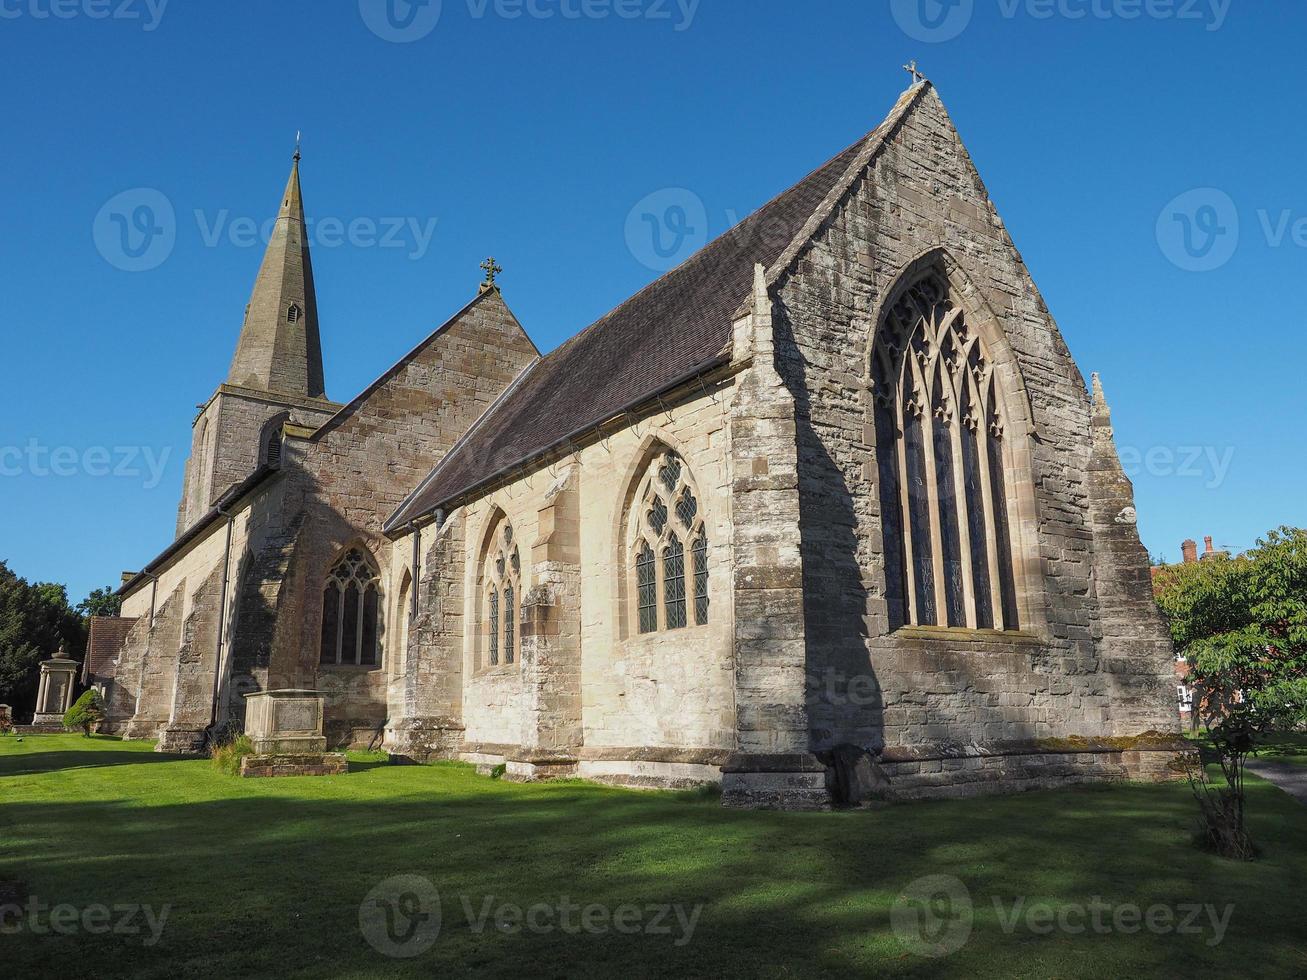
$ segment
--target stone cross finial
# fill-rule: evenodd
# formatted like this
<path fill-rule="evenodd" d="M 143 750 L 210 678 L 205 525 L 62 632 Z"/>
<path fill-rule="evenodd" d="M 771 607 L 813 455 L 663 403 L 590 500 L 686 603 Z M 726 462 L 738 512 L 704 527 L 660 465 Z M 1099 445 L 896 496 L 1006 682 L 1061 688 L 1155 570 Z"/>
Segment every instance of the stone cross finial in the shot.
<path fill-rule="evenodd" d="M 496 261 L 492 255 L 486 259 L 479 267 L 485 271 L 485 278 L 481 286 L 482 291 L 496 287 L 496 278 L 499 273 L 502 273 L 503 269 Z"/>
<path fill-rule="evenodd" d="M 916 84 L 925 80 L 924 74 L 919 70 L 917 61 L 914 59 L 903 66 L 903 70 L 909 72 L 912 79 L 912 84 Z"/>

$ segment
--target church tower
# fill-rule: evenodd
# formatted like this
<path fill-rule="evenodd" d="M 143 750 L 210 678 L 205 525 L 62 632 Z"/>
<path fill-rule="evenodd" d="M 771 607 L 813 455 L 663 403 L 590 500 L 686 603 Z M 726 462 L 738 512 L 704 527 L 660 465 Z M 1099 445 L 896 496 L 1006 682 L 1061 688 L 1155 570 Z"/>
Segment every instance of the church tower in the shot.
<path fill-rule="evenodd" d="M 228 488 L 242 481 L 262 465 L 279 464 L 282 426 L 288 422 L 315 428 L 341 407 L 326 399 L 315 289 L 299 174 L 300 154 L 298 146 L 273 229 L 248 303 L 236 349 L 225 383 L 221 384 L 194 421 L 191 455 L 187 465 L 177 524 L 178 536 L 207 513 Z"/>

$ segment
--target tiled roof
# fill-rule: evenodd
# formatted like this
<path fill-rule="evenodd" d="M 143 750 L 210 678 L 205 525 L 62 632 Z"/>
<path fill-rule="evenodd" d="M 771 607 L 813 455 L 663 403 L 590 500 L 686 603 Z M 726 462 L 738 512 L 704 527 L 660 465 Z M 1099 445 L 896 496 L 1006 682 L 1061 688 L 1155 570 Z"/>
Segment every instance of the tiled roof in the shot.
<path fill-rule="evenodd" d="M 868 145 L 903 113 L 907 92 L 887 121 L 687 260 L 530 367 L 449 453 L 387 522 L 386 529 L 394 531 L 565 442 L 580 437 L 602 423 L 727 359 L 735 311 L 749 294 L 755 263 L 771 267 L 790 247 Z"/>

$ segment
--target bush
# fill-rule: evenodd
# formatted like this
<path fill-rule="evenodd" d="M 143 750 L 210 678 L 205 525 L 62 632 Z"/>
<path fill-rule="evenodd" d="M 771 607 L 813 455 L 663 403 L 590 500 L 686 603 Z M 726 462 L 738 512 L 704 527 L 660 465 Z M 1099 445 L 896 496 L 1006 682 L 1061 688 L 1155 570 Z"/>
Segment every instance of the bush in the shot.
<path fill-rule="evenodd" d="M 242 758 L 255 754 L 254 746 L 247 735 L 241 734 L 230 741 L 212 748 L 210 754 L 213 765 L 220 771 L 230 775 L 240 775 Z"/>
<path fill-rule="evenodd" d="M 506 764 L 499 764 L 490 769 L 490 778 L 497 780 L 502 779 L 506 773 Z"/>
<path fill-rule="evenodd" d="M 70 730 L 81 729 L 85 737 L 89 737 L 93 727 L 97 726 L 104 719 L 103 702 L 97 690 L 91 689 L 82 694 L 71 708 L 65 713 L 62 723 L 65 728 Z"/>

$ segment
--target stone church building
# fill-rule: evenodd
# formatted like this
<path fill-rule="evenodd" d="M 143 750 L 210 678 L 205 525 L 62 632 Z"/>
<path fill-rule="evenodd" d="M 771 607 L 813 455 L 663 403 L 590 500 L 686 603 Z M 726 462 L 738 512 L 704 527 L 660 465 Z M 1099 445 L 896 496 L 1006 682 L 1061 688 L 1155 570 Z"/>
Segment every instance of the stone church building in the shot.
<path fill-rule="evenodd" d="M 848 772 L 892 799 L 1166 774 L 1177 728 L 1170 639 L 1157 609 L 1101 387 L 1088 389 L 933 86 L 916 81 L 882 124 L 709 246 L 543 357 L 489 275 L 474 298 L 346 404 L 327 398 L 297 156 L 227 375 L 196 417 L 174 543 L 123 584 L 122 641 L 96 678 L 107 693 L 111 729 L 171 751 L 200 751 L 214 731 L 241 723 L 245 693 L 285 687 L 322 690 L 333 744 L 382 744 L 395 756 L 504 765 L 509 779 L 575 776 L 635 787 L 720 783 L 728 804 L 818 806 L 847 791 Z"/>

